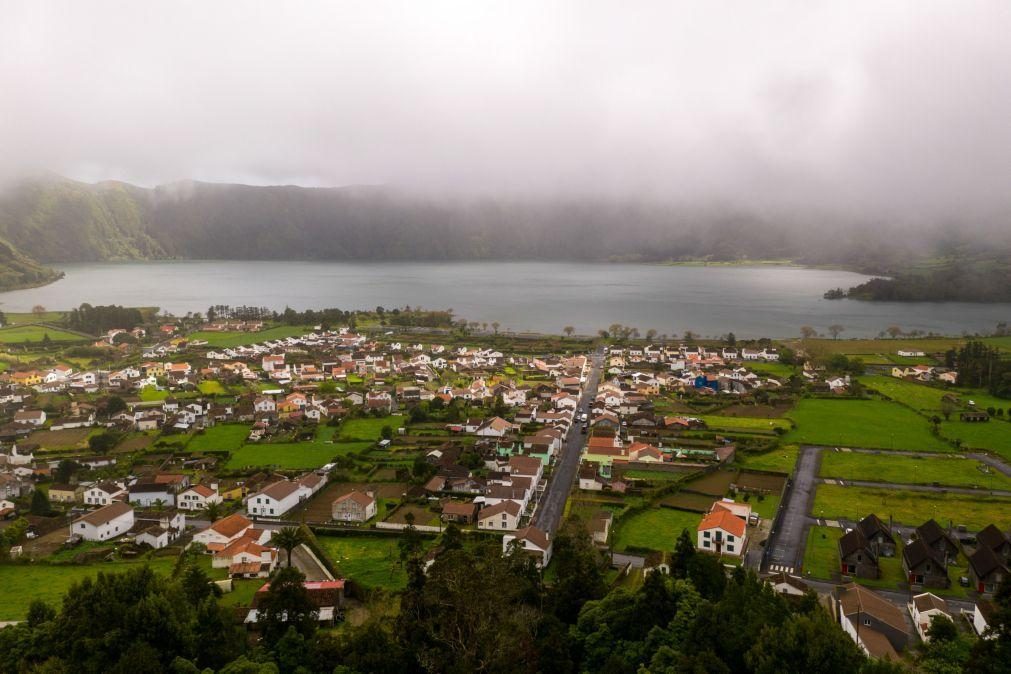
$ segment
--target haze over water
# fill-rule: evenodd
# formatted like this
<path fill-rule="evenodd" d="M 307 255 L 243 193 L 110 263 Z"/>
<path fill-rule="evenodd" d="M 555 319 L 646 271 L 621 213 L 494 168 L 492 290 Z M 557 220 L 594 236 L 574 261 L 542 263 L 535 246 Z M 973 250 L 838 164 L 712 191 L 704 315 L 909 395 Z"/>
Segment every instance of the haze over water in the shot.
<path fill-rule="evenodd" d="M 1000 321 L 1011 319 L 1011 304 L 865 302 L 822 299 L 824 290 L 855 285 L 869 278 L 852 272 L 777 266 L 684 266 L 539 262 L 413 262 L 168 261 L 162 262 L 63 265 L 67 278 L 45 287 L 0 293 L 0 310 L 27 311 L 39 304 L 51 310 L 76 308 L 80 303 L 156 306 L 173 313 L 203 312 L 212 304 L 265 306 L 275 310 L 318 308 L 366 309 L 409 305 L 435 309 L 452 308 L 458 317 L 490 324 L 498 320 L 502 330 L 560 333 L 565 326 L 573 326 L 578 334 L 593 334 L 616 323 L 674 336 L 689 330 L 707 337 L 733 332 L 740 337 L 785 337 L 797 335 L 804 324 L 823 332 L 833 323 L 844 325 L 843 337 L 873 337 L 890 325 L 952 335 L 989 331 Z"/>

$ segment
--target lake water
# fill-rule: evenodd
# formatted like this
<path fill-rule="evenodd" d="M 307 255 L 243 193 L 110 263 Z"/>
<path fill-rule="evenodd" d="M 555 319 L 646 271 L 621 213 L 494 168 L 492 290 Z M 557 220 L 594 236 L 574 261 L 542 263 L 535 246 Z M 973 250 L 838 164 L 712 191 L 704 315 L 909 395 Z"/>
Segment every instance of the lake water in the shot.
<path fill-rule="evenodd" d="M 822 299 L 823 292 L 834 287 L 848 288 L 868 278 L 851 272 L 776 266 L 686 266 L 536 262 L 413 262 L 367 263 L 267 261 L 168 261 L 162 262 L 63 265 L 67 277 L 46 287 L 0 293 L 0 310 L 28 311 L 38 303 L 50 310 L 74 308 L 82 303 L 157 306 L 170 312 L 204 311 L 213 304 L 266 306 L 275 309 L 337 307 L 347 309 L 411 305 L 435 309 L 453 308 L 457 316 L 480 322 L 500 322 L 502 330 L 560 333 L 564 326 L 573 325 L 579 334 L 593 334 L 615 322 L 677 336 L 688 330 L 708 337 L 732 331 L 740 337 L 784 337 L 797 335 L 802 324 L 823 331 L 834 322 L 845 326 L 843 337 L 874 336 L 890 325 L 954 335 L 991 330 L 998 321 L 1011 319 L 1011 305 L 955 303 L 878 303 Z"/>

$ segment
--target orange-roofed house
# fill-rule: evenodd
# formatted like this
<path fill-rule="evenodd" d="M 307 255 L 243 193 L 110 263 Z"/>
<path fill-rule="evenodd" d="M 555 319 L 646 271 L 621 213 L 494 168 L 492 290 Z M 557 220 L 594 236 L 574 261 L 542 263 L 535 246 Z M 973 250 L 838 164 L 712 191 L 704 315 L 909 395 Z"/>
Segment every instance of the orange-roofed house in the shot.
<path fill-rule="evenodd" d="M 236 513 L 223 518 L 212 523 L 210 527 L 194 535 L 193 542 L 203 544 L 212 552 L 223 549 L 231 543 L 241 538 L 252 526 L 252 522 L 241 514 Z"/>
<path fill-rule="evenodd" d="M 743 556 L 747 543 L 747 518 L 750 513 L 750 509 L 739 508 L 740 504 L 727 503 L 723 501 L 716 501 L 712 506 L 709 512 L 704 516 L 697 529 L 697 548 L 701 551 L 722 555 Z"/>

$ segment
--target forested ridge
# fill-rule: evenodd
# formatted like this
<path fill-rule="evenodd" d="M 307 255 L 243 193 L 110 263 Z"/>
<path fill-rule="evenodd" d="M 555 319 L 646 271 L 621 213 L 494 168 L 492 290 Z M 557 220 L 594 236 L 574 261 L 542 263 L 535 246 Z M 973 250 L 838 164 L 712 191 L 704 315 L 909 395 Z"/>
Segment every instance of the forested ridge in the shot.
<path fill-rule="evenodd" d="M 50 174 L 9 184 L 0 189 L 0 240 L 10 243 L 9 253 L 0 246 L 0 289 L 53 281 L 55 273 L 38 264 L 156 259 L 405 260 L 716 261 L 788 260 L 807 265 L 833 265 L 890 277 L 832 295 L 861 299 L 1009 301 L 1009 251 L 981 234 L 962 233 L 961 262 L 914 275 L 907 272 L 915 260 L 930 259 L 939 247 L 950 245 L 951 231 L 921 232 L 914 236 L 886 223 L 816 223 L 759 216 L 745 209 L 716 206 L 687 208 L 639 200 L 561 197 L 495 199 L 486 197 L 435 198 L 386 187 L 305 188 L 294 186 L 254 186 L 186 181 L 149 189 L 112 181 L 88 185 Z M 984 253 L 991 264 L 978 263 Z"/>

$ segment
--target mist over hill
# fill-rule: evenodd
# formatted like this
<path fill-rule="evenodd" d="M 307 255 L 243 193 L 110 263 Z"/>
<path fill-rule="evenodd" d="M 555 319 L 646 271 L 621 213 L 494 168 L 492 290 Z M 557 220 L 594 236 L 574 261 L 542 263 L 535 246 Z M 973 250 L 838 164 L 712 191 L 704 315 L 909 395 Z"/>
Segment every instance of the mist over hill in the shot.
<path fill-rule="evenodd" d="M 700 259 L 728 261 L 786 259 L 812 264 L 838 264 L 868 271 L 887 272 L 906 255 L 925 252 L 924 237 L 904 237 L 877 224 L 831 228 L 762 217 L 726 207 L 691 208 L 603 199 L 542 199 L 434 198 L 383 187 L 306 188 L 291 186 L 265 187 L 187 181 L 149 189 L 114 181 L 89 185 L 52 175 L 15 182 L 0 192 L 0 236 L 23 255 L 43 263 L 179 258 L 204 259 L 425 260 L 523 259 L 658 261 Z"/>

